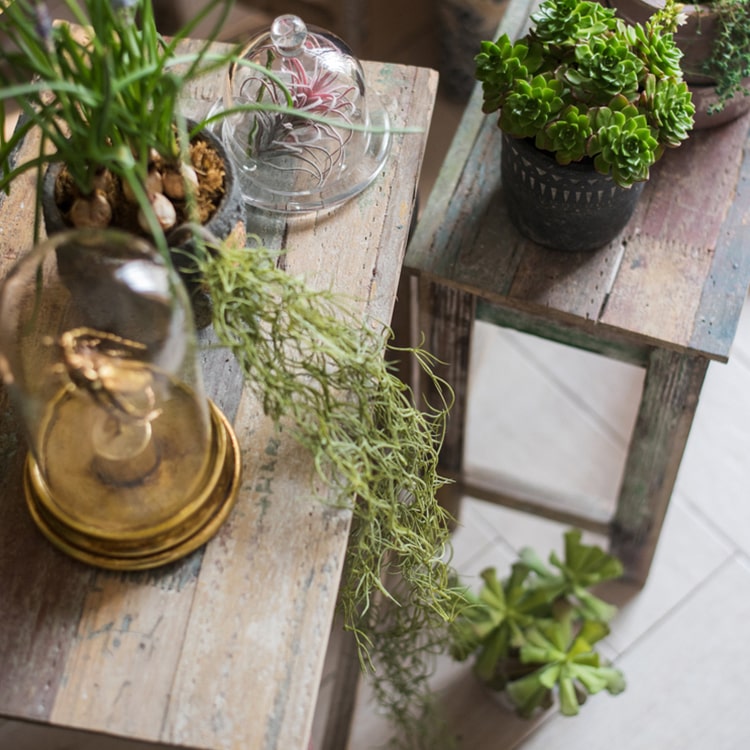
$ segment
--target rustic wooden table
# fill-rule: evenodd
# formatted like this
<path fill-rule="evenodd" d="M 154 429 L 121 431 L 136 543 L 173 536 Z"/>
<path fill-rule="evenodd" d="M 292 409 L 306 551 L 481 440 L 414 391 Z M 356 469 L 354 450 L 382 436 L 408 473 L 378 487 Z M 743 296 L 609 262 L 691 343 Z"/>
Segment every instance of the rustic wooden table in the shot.
<path fill-rule="evenodd" d="M 37 532 L 25 508 L 22 483 L 25 449 L 18 418 L 0 387 L 0 717 L 58 727 L 96 732 L 104 743 L 116 737 L 202 750 L 307 750 L 348 536 L 350 513 L 329 508 L 314 497 L 313 468 L 306 452 L 274 429 L 257 402 L 244 391 L 240 373 L 223 352 L 203 352 L 207 393 L 233 422 L 242 449 L 243 477 L 239 498 L 230 518 L 211 542 L 179 563 L 145 573 L 125 574 L 95 570 L 61 555 Z M 353 298 L 371 320 L 390 321 L 437 85 L 437 74 L 427 69 L 365 62 L 367 85 L 377 92 L 394 125 L 422 128 L 421 134 L 396 134 L 383 172 L 365 192 L 338 209 L 291 218 L 248 210 L 248 231 L 259 234 L 269 246 L 283 247 L 289 273 L 304 275 L 313 286 L 338 290 Z M 31 245 L 34 181 L 31 175 L 0 203 L 0 278 Z M 206 111 L 222 88 L 218 80 L 205 80 L 186 104 L 186 115 Z M 39 745 L 49 750 L 90 745 L 64 735 L 48 735 Z M 22 732 L 0 719 L 0 737 L 22 737 Z"/>
<path fill-rule="evenodd" d="M 684 145 L 667 153 L 654 169 L 632 221 L 612 243 L 593 253 L 572 254 L 543 248 L 523 239 L 509 221 L 499 174 L 501 135 L 494 117 L 481 114 L 481 88 L 475 90 L 408 249 L 404 265 L 418 278 L 419 314 L 414 314 L 416 336 L 427 332 L 426 347 L 448 364 L 444 374 L 458 394 L 442 458 L 444 471 L 457 479 L 450 500 L 459 503 L 461 494 L 513 506 L 610 534 L 613 549 L 624 561 L 628 576 L 640 584 L 645 580 L 669 501 L 709 360 L 727 361 L 750 278 L 750 159 L 747 153 L 749 120 L 747 116 L 719 128 L 694 132 Z M 645 367 L 645 385 L 614 516 L 603 498 L 542 496 L 533 485 L 533 477 L 513 493 L 490 474 L 468 474 L 463 467 L 463 437 L 472 326 L 476 317 Z M 516 39 L 527 24 L 530 0 L 511 0 L 501 28 Z M 499 394 L 498 409 L 512 394 Z"/>

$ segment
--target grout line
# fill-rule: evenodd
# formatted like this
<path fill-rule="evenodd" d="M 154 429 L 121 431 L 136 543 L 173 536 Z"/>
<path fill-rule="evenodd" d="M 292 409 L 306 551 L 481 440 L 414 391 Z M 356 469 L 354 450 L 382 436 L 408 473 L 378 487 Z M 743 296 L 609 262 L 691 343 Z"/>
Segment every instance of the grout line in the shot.
<path fill-rule="evenodd" d="M 668 621 L 690 602 L 698 593 L 705 588 L 726 569 L 731 565 L 738 562 L 750 568 L 750 558 L 742 551 L 734 547 L 726 558 L 722 561 L 701 580 L 691 588 L 644 631 L 618 653 L 614 663 L 620 662 L 624 657 L 634 650 L 647 638 L 662 627 L 668 627 Z"/>
<path fill-rule="evenodd" d="M 677 498 L 682 498 L 683 506 L 687 512 L 691 513 L 697 521 L 716 537 L 718 540 L 735 552 L 740 552 L 750 556 L 750 551 L 746 551 L 705 511 L 700 502 L 694 499 L 691 495 L 688 489 L 679 487 L 674 491 Z"/>

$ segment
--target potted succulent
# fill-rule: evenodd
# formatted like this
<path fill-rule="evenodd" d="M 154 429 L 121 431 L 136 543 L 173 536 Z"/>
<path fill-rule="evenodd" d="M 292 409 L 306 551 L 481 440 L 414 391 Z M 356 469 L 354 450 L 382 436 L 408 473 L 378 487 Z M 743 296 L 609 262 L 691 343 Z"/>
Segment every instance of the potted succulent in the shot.
<path fill-rule="evenodd" d="M 607 243 L 623 228 L 634 208 L 640 187 L 666 148 L 677 146 L 687 138 L 693 125 L 694 106 L 680 66 L 681 53 L 673 41 L 679 8 L 670 0 L 644 24 L 631 25 L 616 17 L 614 11 L 590 0 L 545 0 L 531 17 L 532 27 L 524 37 L 514 43 L 505 33 L 496 42 L 484 41 L 476 58 L 476 76 L 483 88 L 483 109 L 487 114 L 499 111 L 498 126 L 503 131 L 502 173 L 510 214 L 523 234 L 541 244 L 568 250 L 590 250 Z M 513 157 L 522 155 L 526 164 L 533 159 L 533 172 Z"/>
<path fill-rule="evenodd" d="M 622 673 L 604 660 L 596 651 L 595 644 L 609 633 L 608 622 L 617 610 L 590 591 L 591 587 L 622 574 L 621 562 L 595 546 L 582 544 L 580 530 L 570 530 L 565 535 L 565 554 L 562 560 L 552 552 L 547 566 L 531 548 L 524 548 L 506 579 L 499 580 L 494 568 L 482 571 L 483 587 L 477 594 L 468 593 L 473 604 L 455 621 L 452 654 L 459 662 L 474 656 L 474 673 L 492 690 L 504 693 L 521 716 L 529 717 L 538 710 L 550 708 L 557 697 L 562 714 L 575 716 L 588 695 L 604 690 L 616 695 L 626 688 Z"/>
<path fill-rule="evenodd" d="M 750 8 L 744 0 L 705 0 L 699 3 L 681 5 L 681 23 L 675 33 L 675 41 L 684 54 L 682 65 L 685 77 L 691 89 L 696 109 L 696 128 L 712 127 L 732 120 L 750 108 Z M 615 9 L 619 16 L 631 22 L 642 22 L 662 4 L 657 0 L 607 0 L 606 4 Z"/>
<path fill-rule="evenodd" d="M 209 0 L 204 9 L 169 41 L 157 33 L 151 0 L 65 0 L 80 25 L 53 24 L 36 0 L 0 0 L 0 27 L 14 43 L 0 51 L 0 102 L 17 101 L 23 114 L 12 135 L 0 134 L 0 187 L 8 191 L 18 177 L 38 168 L 36 222 L 40 233 L 44 170 L 51 164 L 68 175 L 54 184 L 72 183 L 78 193 L 65 212 L 118 216 L 120 208 L 102 206 L 113 181 L 117 198 L 136 199 L 130 214 L 138 214 L 168 264 L 189 252 L 191 260 L 185 271 L 213 300 L 212 319 L 218 341 L 233 352 L 268 415 L 283 424 L 313 454 L 322 479 L 331 483 L 352 509 L 354 521 L 340 597 L 345 624 L 357 639 L 363 666 L 377 665 L 376 688 L 398 723 L 410 726 L 418 706 L 428 706 L 427 676 L 436 641 L 464 603 L 463 594 L 453 587 L 445 551 L 449 544 L 448 520 L 435 495 L 445 481 L 438 472 L 438 457 L 450 395 L 449 386 L 437 383 L 446 400 L 427 409 L 416 407 L 409 391 L 383 357 L 391 332 L 347 313 L 348 301 L 310 288 L 278 267 L 278 252 L 266 249 L 261 238 L 252 238 L 248 248 L 214 238 L 190 209 L 201 202 L 188 187 L 184 214 L 174 232 L 161 222 L 160 210 L 151 200 L 164 176 L 153 175 L 154 164 L 166 161 L 182 173 L 191 142 L 205 123 L 188 124 L 180 115 L 180 97 L 186 83 L 205 72 L 244 62 L 238 47 L 216 53 L 210 44 L 222 23 L 222 13 L 205 43 L 191 44 L 183 54 L 180 44 L 212 10 L 229 8 L 229 0 Z M 244 105 L 247 110 L 305 116 L 289 95 L 286 106 L 272 99 Z M 22 164 L 14 160 L 19 144 L 34 137 L 40 140 L 33 159 Z M 413 354 L 429 373 L 433 359 L 418 349 L 398 356 Z M 255 69 L 283 90 L 284 83 L 268 68 Z M 91 211 L 71 207 L 79 198 L 94 205 Z M 386 581 L 386 572 L 399 570 L 396 582 Z M 191 249 L 180 250 L 186 237 Z M 143 232 L 139 224 L 127 231 Z M 229 189 L 225 178 L 220 193 Z"/>

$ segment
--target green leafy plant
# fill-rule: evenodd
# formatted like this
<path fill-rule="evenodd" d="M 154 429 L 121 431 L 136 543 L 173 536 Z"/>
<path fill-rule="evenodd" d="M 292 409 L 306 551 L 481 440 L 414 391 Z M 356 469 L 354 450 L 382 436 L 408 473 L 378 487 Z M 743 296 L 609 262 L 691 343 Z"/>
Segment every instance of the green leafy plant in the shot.
<path fill-rule="evenodd" d="M 648 179 L 650 167 L 659 159 L 667 147 L 675 147 L 687 138 L 693 124 L 694 107 L 679 64 L 681 55 L 672 38 L 679 9 L 671 0 L 645 24 L 629 25 L 615 17 L 614 10 L 587 0 L 545 0 L 531 17 L 533 26 L 523 38 L 513 43 L 506 33 L 495 42 L 483 41 L 476 62 L 476 77 L 483 86 L 483 111 L 489 113 L 499 110 L 498 126 L 511 137 L 533 138 L 537 147 L 552 153 L 561 165 L 590 158 L 599 172 L 612 175 L 616 183 L 624 187 Z"/>
<path fill-rule="evenodd" d="M 483 586 L 478 595 L 468 593 L 471 603 L 454 622 L 451 652 L 455 658 L 462 661 L 475 656 L 475 673 L 494 690 L 505 691 L 522 717 L 531 716 L 537 709 L 550 707 L 557 693 L 563 715 L 576 715 L 588 695 L 606 690 L 615 695 L 626 688 L 622 673 L 601 659 L 594 645 L 609 633 L 608 623 L 617 609 L 592 593 L 590 587 L 622 575 L 622 566 L 618 560 L 595 546 L 581 543 L 581 531 L 572 530 L 565 533 L 565 557 L 561 560 L 553 551 L 549 558 L 549 566 L 530 548 L 523 549 L 506 580 L 498 579 L 495 569 L 489 568 L 482 572 Z"/>
<path fill-rule="evenodd" d="M 720 111 L 725 106 L 727 101 L 737 94 L 750 95 L 745 81 L 750 75 L 750 4 L 745 0 L 713 0 L 707 4 L 717 13 L 718 27 L 710 57 L 704 62 L 704 72 L 716 80 L 716 93 L 719 100 L 711 111 Z"/>

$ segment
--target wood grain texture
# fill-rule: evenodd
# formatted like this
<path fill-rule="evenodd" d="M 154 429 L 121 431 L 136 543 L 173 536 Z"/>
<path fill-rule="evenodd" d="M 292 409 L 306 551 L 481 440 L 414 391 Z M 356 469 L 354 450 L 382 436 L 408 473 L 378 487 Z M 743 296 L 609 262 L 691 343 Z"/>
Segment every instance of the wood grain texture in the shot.
<path fill-rule="evenodd" d="M 124 574 L 93 570 L 58 553 L 36 532 L 25 510 L 21 482 L 25 450 L 18 421 L 0 388 L 0 603 L 0 715 L 201 750 L 296 750 L 307 745 L 348 535 L 350 513 L 320 501 L 328 490 L 315 485 L 310 457 L 265 418 L 259 404 L 245 392 L 237 365 L 221 351 L 201 352 L 207 392 L 233 420 L 242 451 L 243 481 L 236 507 L 225 525 L 207 546 L 168 567 L 145 573 Z M 419 127 L 420 133 L 395 134 L 385 168 L 368 190 L 339 209 L 291 218 L 248 210 L 248 231 L 260 234 L 267 245 L 285 249 L 284 262 L 290 273 L 303 275 L 312 286 L 345 292 L 368 325 L 390 322 L 437 84 L 437 73 L 421 68 L 365 62 L 366 83 L 377 92 L 395 127 Z M 32 243 L 31 216 L 35 184 L 29 175 L 0 204 L 0 277 Z M 222 86 L 217 80 L 201 82 L 184 105 L 187 115 L 208 109 Z"/>
<path fill-rule="evenodd" d="M 739 249 L 750 241 L 750 224 L 745 200 L 749 170 L 745 159 L 750 116 L 746 115 L 720 128 L 693 132 L 687 142 L 667 152 L 654 168 L 632 219 L 614 241 L 594 252 L 570 253 L 543 248 L 525 239 L 513 226 L 505 204 L 500 173 L 501 135 L 494 116 L 481 113 L 481 87 L 476 88 L 407 252 L 406 267 L 430 280 L 461 289 L 505 308 L 575 326 L 595 338 L 599 328 L 633 346 L 654 345 L 726 361 L 750 274 L 750 263 Z M 522 0 L 509 6 L 516 11 L 503 21 L 503 30 L 513 29 L 527 4 Z"/>
<path fill-rule="evenodd" d="M 611 543 L 613 551 L 623 561 L 628 578 L 641 585 L 645 583 L 691 428 L 708 365 L 707 358 L 682 355 L 668 350 L 654 349 L 647 370 L 643 393 L 626 463 L 616 511 L 612 523 Z"/>

